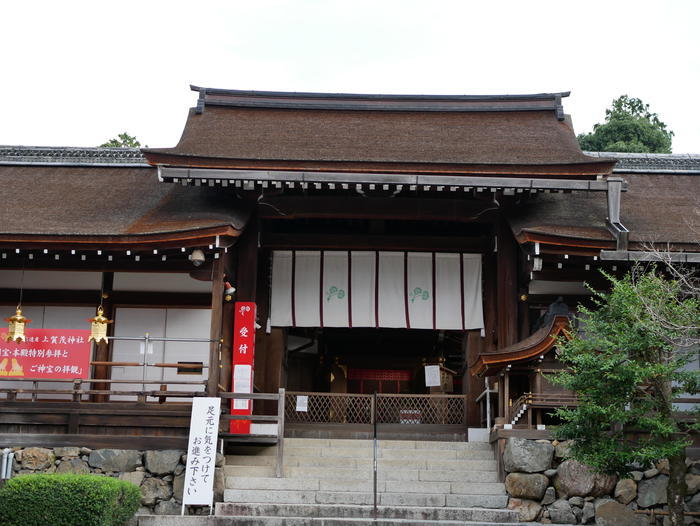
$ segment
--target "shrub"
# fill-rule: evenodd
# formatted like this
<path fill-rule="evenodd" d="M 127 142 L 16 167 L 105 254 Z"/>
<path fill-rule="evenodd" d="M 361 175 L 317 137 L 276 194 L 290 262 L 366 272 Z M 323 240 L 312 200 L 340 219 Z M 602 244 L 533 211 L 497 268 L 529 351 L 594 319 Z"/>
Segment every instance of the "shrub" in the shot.
<path fill-rule="evenodd" d="M 29 474 L 10 479 L 0 490 L 0 523 L 4 526 L 122 526 L 135 514 L 140 502 L 140 489 L 132 483 L 105 476 L 61 474 Z"/>

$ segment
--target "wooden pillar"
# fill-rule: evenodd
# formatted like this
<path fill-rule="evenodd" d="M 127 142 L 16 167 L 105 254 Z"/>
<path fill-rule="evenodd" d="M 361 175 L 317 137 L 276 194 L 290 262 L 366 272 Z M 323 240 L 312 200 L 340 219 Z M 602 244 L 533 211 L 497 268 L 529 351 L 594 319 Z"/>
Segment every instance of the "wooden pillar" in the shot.
<path fill-rule="evenodd" d="M 504 373 L 503 381 L 504 389 L 503 393 L 504 399 L 504 415 L 506 418 L 506 423 L 510 423 L 512 417 L 511 413 L 510 396 L 510 376 L 508 372 Z"/>
<path fill-rule="evenodd" d="M 219 366 L 220 362 L 219 350 L 222 331 L 223 298 L 224 292 L 224 258 L 213 259 L 211 299 L 211 314 L 210 339 L 213 340 L 210 345 L 209 363 L 207 387 L 207 393 L 209 397 L 217 396 L 220 372 Z"/>
<path fill-rule="evenodd" d="M 233 338 L 233 328 L 235 305 L 235 295 L 233 295 L 229 301 L 225 298 L 222 306 L 221 341 L 219 371 L 219 377 L 218 384 L 223 387 L 223 390 L 228 392 L 231 390 L 232 374 Z M 232 269 L 232 249 L 229 248 L 227 252 L 221 255 L 223 257 L 224 265 L 225 279 L 230 282 L 234 287 L 236 286 Z"/>
<path fill-rule="evenodd" d="M 467 395 L 466 402 L 466 414 L 468 427 L 480 427 L 481 423 L 480 409 L 476 402 L 476 398 L 482 393 L 485 388 L 483 378 L 471 374 L 469 366 L 476 361 L 480 352 L 482 344 L 482 339 L 480 335 L 480 330 L 471 330 L 466 332 L 464 339 L 465 352 L 464 352 L 466 363 L 465 372 L 462 381 L 463 394 Z"/>
<path fill-rule="evenodd" d="M 505 221 L 501 221 L 498 227 L 497 260 L 497 305 L 498 317 L 497 326 L 498 348 L 504 348 L 518 341 L 518 304 L 517 269 L 518 247 L 513 235 Z"/>
<path fill-rule="evenodd" d="M 112 297 L 113 284 L 114 280 L 114 273 L 110 272 L 102 272 L 102 296 L 101 300 L 104 311 L 104 315 L 109 319 L 113 320 L 114 312 Z M 110 361 L 110 346 L 109 342 L 101 342 L 95 345 L 94 361 L 100 361 L 105 362 Z M 98 379 L 111 379 L 111 367 L 104 365 L 95 365 L 93 372 L 93 378 Z M 92 388 L 96 390 L 110 390 L 111 383 L 93 383 Z M 98 394 L 91 397 L 93 402 L 109 402 L 109 395 Z M 107 325 L 107 332 L 108 336 L 114 335 L 114 323 Z"/>
<path fill-rule="evenodd" d="M 482 343 L 482 351 L 487 352 L 495 350 L 497 346 L 497 322 L 498 318 L 497 313 L 498 304 L 497 299 L 497 271 L 496 273 L 497 260 L 496 253 L 483 254 L 483 292 L 485 337 Z"/>
<path fill-rule="evenodd" d="M 498 416 L 504 418 L 506 417 L 506 413 L 505 409 L 506 405 L 505 396 L 505 388 L 504 375 L 498 375 Z"/>

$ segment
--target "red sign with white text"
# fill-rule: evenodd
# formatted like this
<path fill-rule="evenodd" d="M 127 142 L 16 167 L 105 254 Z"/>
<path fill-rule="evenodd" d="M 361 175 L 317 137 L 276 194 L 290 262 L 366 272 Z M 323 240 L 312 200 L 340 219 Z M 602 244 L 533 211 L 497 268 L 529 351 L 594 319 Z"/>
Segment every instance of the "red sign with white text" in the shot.
<path fill-rule="evenodd" d="M 88 379 L 91 349 L 91 344 L 88 340 L 90 330 L 36 329 L 25 329 L 26 342 L 6 342 L 7 331 L 0 332 L 0 377 L 66 379 Z"/>
<path fill-rule="evenodd" d="M 256 304 L 252 302 L 236 302 L 234 317 L 232 389 L 234 393 L 253 393 L 253 373 L 255 338 Z M 235 400 L 231 400 L 231 415 L 252 415 L 252 400 Z M 239 434 L 249 434 L 251 422 L 246 420 L 232 420 L 229 432 Z"/>

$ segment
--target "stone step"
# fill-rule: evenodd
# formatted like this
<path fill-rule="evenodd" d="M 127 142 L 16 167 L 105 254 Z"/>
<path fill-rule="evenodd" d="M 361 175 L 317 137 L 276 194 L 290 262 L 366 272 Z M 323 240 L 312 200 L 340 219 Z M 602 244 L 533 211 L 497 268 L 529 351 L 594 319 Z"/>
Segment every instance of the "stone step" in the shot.
<path fill-rule="evenodd" d="M 275 466 L 277 457 L 270 455 L 227 455 L 225 465 L 240 466 Z"/>
<path fill-rule="evenodd" d="M 369 505 L 373 503 L 374 497 L 373 492 L 327 491 L 301 490 L 231 489 L 225 489 L 224 494 L 224 502 L 268 503 L 273 504 L 344 504 Z M 507 505 L 507 495 L 463 495 L 419 493 L 378 493 L 377 498 L 378 504 L 383 506 L 448 507 L 460 507 L 503 508 Z"/>
<path fill-rule="evenodd" d="M 263 456 L 272 455 L 276 455 L 277 451 L 277 446 L 253 445 L 228 445 L 226 448 L 227 455 L 243 455 L 250 456 L 259 455 Z"/>
<path fill-rule="evenodd" d="M 392 459 L 378 458 L 378 470 L 389 469 L 426 469 L 449 470 L 480 471 L 494 471 L 498 468 L 495 460 L 427 460 L 413 458 L 409 459 Z M 372 469 L 373 459 L 368 457 L 359 459 L 353 458 L 331 457 L 309 457 L 293 456 L 284 458 L 284 466 L 307 467 L 340 467 L 360 469 Z M 276 462 L 276 456 L 255 456 L 247 457 L 242 455 L 228 456 L 226 466 L 269 466 L 274 467 Z"/>
<path fill-rule="evenodd" d="M 377 480 L 390 480 L 446 482 L 498 482 L 498 475 L 496 471 L 472 471 L 392 469 L 388 470 L 377 470 Z M 325 467 L 285 466 L 285 476 L 292 478 L 311 478 L 328 479 L 326 478 L 357 480 L 365 480 L 374 478 L 371 469 L 336 468 L 330 469 Z M 231 474 L 238 476 L 272 476 L 270 475 L 257 475 L 244 471 L 253 467 L 241 467 Z M 268 473 L 272 473 L 272 468 L 265 468 L 256 467 L 252 469 L 269 469 Z M 225 471 L 227 477 L 229 472 Z"/>
<path fill-rule="evenodd" d="M 225 489 L 290 490 L 309 490 L 332 491 L 373 492 L 373 480 L 318 479 L 302 478 L 246 477 L 227 477 L 225 481 Z M 433 482 L 419 481 L 385 481 L 377 480 L 377 489 L 378 493 L 412 493 L 435 494 L 488 495 L 505 495 L 504 483 Z"/>
<path fill-rule="evenodd" d="M 359 458 L 373 458 L 373 448 L 337 447 L 324 447 L 306 446 L 302 447 L 298 446 L 284 446 L 284 457 L 336 457 Z"/>
<path fill-rule="evenodd" d="M 487 483 L 498 482 L 498 476 L 496 471 L 468 471 L 446 470 L 405 470 L 394 469 L 390 470 L 378 470 L 377 475 L 378 480 L 410 481 Z M 339 468 L 329 469 L 325 467 L 313 467 L 285 466 L 285 477 L 290 478 L 338 479 L 353 480 L 371 480 L 374 476 L 370 469 Z M 224 466 L 224 477 L 275 477 L 275 468 L 268 466 Z"/>
<path fill-rule="evenodd" d="M 490 444 L 486 442 L 459 442 L 437 441 L 392 440 L 378 440 L 377 444 L 379 449 L 421 449 L 444 450 L 455 450 L 492 451 Z M 331 447 L 350 448 L 369 449 L 373 448 L 374 440 L 352 439 L 325 439 L 303 438 L 286 438 L 284 442 L 285 447 Z"/>
<path fill-rule="evenodd" d="M 460 450 L 456 449 L 411 449 L 407 448 L 387 449 L 377 449 L 377 458 L 403 460 L 409 459 L 442 461 L 451 460 L 494 460 L 492 450 L 477 449 L 475 450 L 469 449 Z M 373 459 L 374 455 L 373 448 L 335 447 L 294 446 L 284 448 L 284 458 L 304 457 L 309 458 L 340 458 Z"/>
<path fill-rule="evenodd" d="M 505 523 L 462 521 L 435 521 L 400 519 L 383 519 L 341 518 L 293 517 L 293 518 L 273 516 L 266 517 L 262 516 L 253 517 L 243 516 L 231 516 L 226 518 L 232 522 L 225 522 L 224 517 L 216 518 L 211 522 L 202 523 L 203 526 L 221 526 L 234 524 L 238 526 L 519 526 L 532 526 L 532 522 L 525 525 L 521 523 Z M 170 524 L 154 523 L 149 523 L 148 526 L 170 526 Z"/>
<path fill-rule="evenodd" d="M 372 518 L 373 506 L 363 505 L 297 504 L 273 504 L 257 503 L 253 504 L 226 502 L 216 504 L 216 516 L 258 516 L 331 518 L 336 517 L 365 519 Z M 500 509 L 428 507 L 377 506 L 377 519 L 436 521 L 481 521 L 489 523 L 517 523 L 517 513 L 510 510 Z"/>
<path fill-rule="evenodd" d="M 267 466 L 232 466 L 226 465 L 224 468 L 224 476 L 229 477 L 233 476 L 238 477 L 275 477 L 275 467 Z"/>
<path fill-rule="evenodd" d="M 251 516 L 175 516 L 150 515 L 148 516 L 136 516 L 137 526 L 281 526 L 390 526 L 394 525 L 405 526 L 462 526 L 542 526 L 538 523 L 463 521 L 441 520 L 437 521 L 414 519 L 399 519 L 343 518 L 305 517 Z M 571 525 L 558 525 L 562 526 L 573 526 Z"/>

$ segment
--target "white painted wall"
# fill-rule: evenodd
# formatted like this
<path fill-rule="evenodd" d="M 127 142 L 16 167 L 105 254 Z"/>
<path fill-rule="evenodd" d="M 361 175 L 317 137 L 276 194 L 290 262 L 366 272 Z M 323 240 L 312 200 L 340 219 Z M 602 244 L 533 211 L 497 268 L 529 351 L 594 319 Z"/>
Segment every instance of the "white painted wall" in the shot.
<path fill-rule="evenodd" d="M 0 270 L 0 288 L 17 289 L 21 286 L 25 289 L 29 290 L 33 289 L 54 290 L 94 290 L 99 291 L 101 288 L 102 272 L 94 272 L 56 271 L 41 271 L 25 270 L 22 278 L 22 270 Z"/>
<path fill-rule="evenodd" d="M 144 336 L 147 332 L 151 337 L 186 338 L 210 338 L 211 309 L 157 308 L 142 308 L 123 307 L 115 309 L 114 336 Z M 205 342 L 199 343 L 177 342 L 152 342 L 152 353 L 147 356 L 147 363 L 176 363 L 180 361 L 202 362 L 206 365 L 209 359 L 209 344 Z M 186 381 L 205 380 L 208 376 L 207 368 L 200 374 L 177 374 L 177 369 L 148 367 L 146 371 L 146 379 L 157 382 L 146 387 L 150 390 L 157 390 L 160 384 L 175 380 Z M 140 342 L 114 340 L 112 362 L 143 362 Z M 112 367 L 112 379 L 142 380 L 144 372 L 142 367 Z M 140 384 L 113 384 L 113 390 L 140 390 Z M 184 385 L 180 386 L 169 385 L 167 389 L 178 390 L 202 390 L 201 387 Z M 112 396 L 113 400 L 134 400 L 132 396 Z M 167 401 L 185 401 L 188 399 L 172 398 Z"/>
<path fill-rule="evenodd" d="M 114 277 L 113 290 L 118 291 L 167 292 L 197 292 L 210 293 L 212 284 L 210 281 L 202 281 L 191 278 L 188 273 L 149 273 L 127 272 L 115 272 Z"/>

